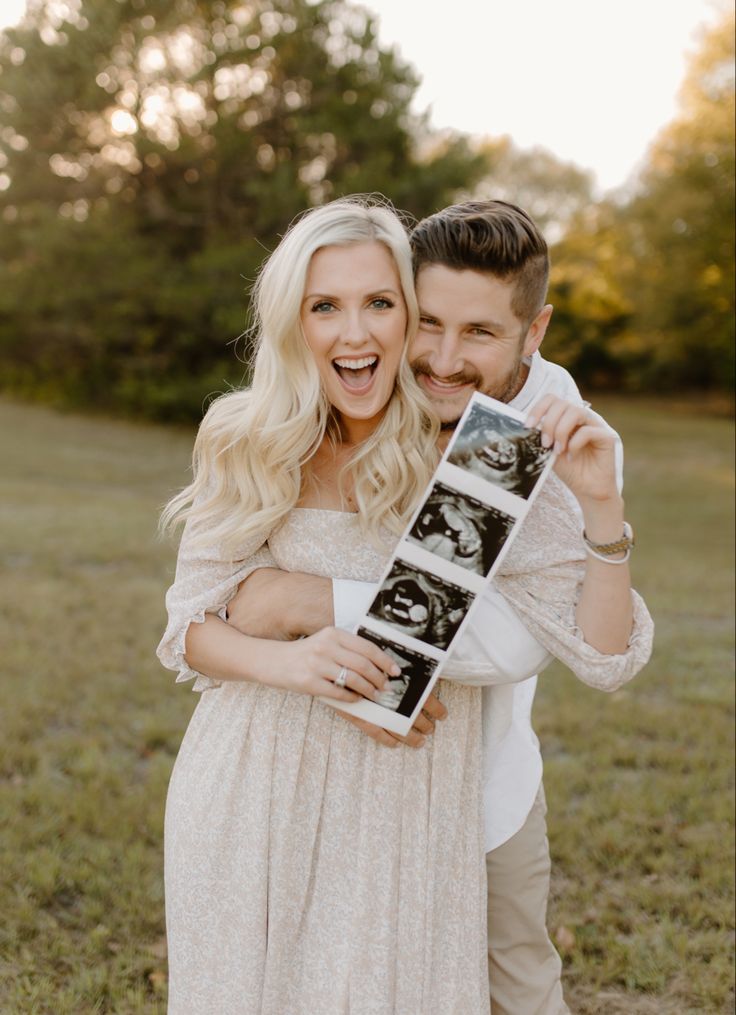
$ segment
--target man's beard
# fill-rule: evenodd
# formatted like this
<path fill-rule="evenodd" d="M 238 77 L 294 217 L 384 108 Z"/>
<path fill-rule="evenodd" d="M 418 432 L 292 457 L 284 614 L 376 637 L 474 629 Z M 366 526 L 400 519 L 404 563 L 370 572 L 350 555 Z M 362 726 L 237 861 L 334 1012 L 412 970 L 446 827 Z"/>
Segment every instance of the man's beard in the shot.
<path fill-rule="evenodd" d="M 456 385 L 471 384 L 476 391 L 502 402 L 509 403 L 520 391 L 526 378 L 524 373 L 525 367 L 522 356 L 519 356 L 513 367 L 506 376 L 496 383 L 491 384 L 484 387 L 482 375 L 475 369 L 467 369 L 449 377 L 442 379 L 449 384 Z M 422 375 L 432 377 L 433 373 L 426 359 L 420 358 L 410 364 L 416 378 Z M 442 431 L 454 430 L 460 420 L 458 419 L 442 422 L 440 427 Z"/>

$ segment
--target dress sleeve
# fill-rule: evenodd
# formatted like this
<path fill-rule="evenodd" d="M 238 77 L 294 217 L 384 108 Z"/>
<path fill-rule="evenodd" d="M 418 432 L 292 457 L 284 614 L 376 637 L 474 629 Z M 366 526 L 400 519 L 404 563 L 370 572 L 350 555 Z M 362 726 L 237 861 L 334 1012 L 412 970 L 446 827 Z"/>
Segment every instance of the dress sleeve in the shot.
<path fill-rule="evenodd" d="M 552 472 L 532 505 L 518 534 L 494 579 L 495 585 L 513 607 L 531 634 L 588 685 L 606 691 L 614 691 L 635 676 L 651 657 L 654 625 L 642 598 L 632 589 L 633 629 L 626 652 L 612 655 L 603 654 L 587 643 L 577 625 L 575 616 L 585 571 L 586 555 L 576 503 L 572 495 L 558 477 Z"/>
<path fill-rule="evenodd" d="M 167 627 L 157 649 L 158 658 L 164 666 L 177 672 L 176 682 L 195 679 L 193 690 L 202 691 L 220 686 L 221 682 L 194 670 L 188 664 L 184 655 L 186 634 L 191 623 L 203 623 L 207 613 L 224 616 L 226 605 L 234 595 L 240 583 L 257 568 L 277 566 L 266 544 L 238 560 L 228 560 L 219 555 L 216 548 L 192 546 L 190 525 L 186 524 L 177 556 L 175 580 L 165 596 L 168 619 Z"/>

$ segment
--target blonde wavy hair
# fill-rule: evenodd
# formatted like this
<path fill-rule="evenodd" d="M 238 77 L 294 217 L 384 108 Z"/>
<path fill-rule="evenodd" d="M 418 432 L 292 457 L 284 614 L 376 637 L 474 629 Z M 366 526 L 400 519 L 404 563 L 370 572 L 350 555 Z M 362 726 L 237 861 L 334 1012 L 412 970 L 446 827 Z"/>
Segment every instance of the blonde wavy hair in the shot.
<path fill-rule="evenodd" d="M 341 434 L 301 328 L 300 313 L 309 262 L 316 251 L 326 246 L 376 242 L 384 243 L 395 260 L 407 309 L 407 335 L 394 389 L 382 420 L 369 438 L 356 447 L 342 473 L 355 497 L 363 533 L 374 543 L 385 542 L 386 532 L 399 536 L 429 481 L 437 461 L 438 424 L 407 362 L 407 344 L 417 327 L 418 315 L 407 231 L 388 201 L 362 197 L 345 198 L 304 213 L 292 224 L 259 273 L 253 291 L 255 348 L 251 388 L 228 392 L 212 402 L 200 426 L 193 451 L 193 481 L 167 504 L 161 517 L 163 531 L 185 519 L 192 545 L 217 547 L 220 555 L 236 559 L 248 555 L 261 545 L 299 501 L 303 469 L 326 437 L 339 444 Z"/>

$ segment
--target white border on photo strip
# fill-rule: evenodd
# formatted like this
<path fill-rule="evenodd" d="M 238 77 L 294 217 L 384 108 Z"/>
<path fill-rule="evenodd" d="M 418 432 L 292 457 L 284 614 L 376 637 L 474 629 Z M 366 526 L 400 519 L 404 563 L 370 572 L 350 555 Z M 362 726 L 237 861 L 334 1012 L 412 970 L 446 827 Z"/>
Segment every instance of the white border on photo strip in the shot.
<path fill-rule="evenodd" d="M 353 628 L 354 633 L 361 627 L 427 657 L 437 660 L 437 667 L 410 716 L 406 717 L 366 699 L 351 704 L 328 698 L 320 699 L 333 707 L 401 735 L 408 733 L 441 673 L 455 640 L 461 636 L 472 615 L 476 599 L 490 583 L 509 549 L 525 517 L 548 476 L 556 456 L 551 451 L 528 498 L 509 493 L 496 485 L 447 462 L 447 458 L 473 407 L 477 404 L 509 417 L 526 427 L 524 415 L 502 403 L 476 392 L 470 400 L 442 457 L 441 461 L 407 527 L 379 582 L 379 590 L 387 578 L 398 558 L 413 564 L 405 550 L 407 546 L 417 549 L 407 538 L 437 481 L 450 488 L 473 497 L 490 507 L 495 507 L 516 518 L 491 569 L 479 584 L 467 581 L 475 576 L 462 568 L 464 581 L 457 580 L 454 571 L 457 566 L 424 551 L 433 558 L 432 567 L 421 565 L 422 569 L 441 577 L 447 573 L 447 580 L 464 587 L 474 593 L 474 600 L 446 651 L 408 637 L 392 627 L 366 615 Z M 451 577 L 447 568 L 453 568 Z"/>

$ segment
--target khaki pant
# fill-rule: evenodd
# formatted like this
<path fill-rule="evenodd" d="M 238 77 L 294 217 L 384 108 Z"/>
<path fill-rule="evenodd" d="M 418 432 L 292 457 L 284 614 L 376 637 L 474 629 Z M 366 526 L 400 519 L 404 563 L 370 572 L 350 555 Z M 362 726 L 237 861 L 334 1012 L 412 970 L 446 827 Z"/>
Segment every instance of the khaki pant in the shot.
<path fill-rule="evenodd" d="M 550 860 L 545 818 L 546 810 L 542 786 L 524 825 L 511 839 L 486 855 L 488 879 L 488 955 L 492 1015 L 570 1015 L 563 998 L 561 983 L 561 961 L 549 937 L 546 926 L 546 913 L 550 879 Z"/>

